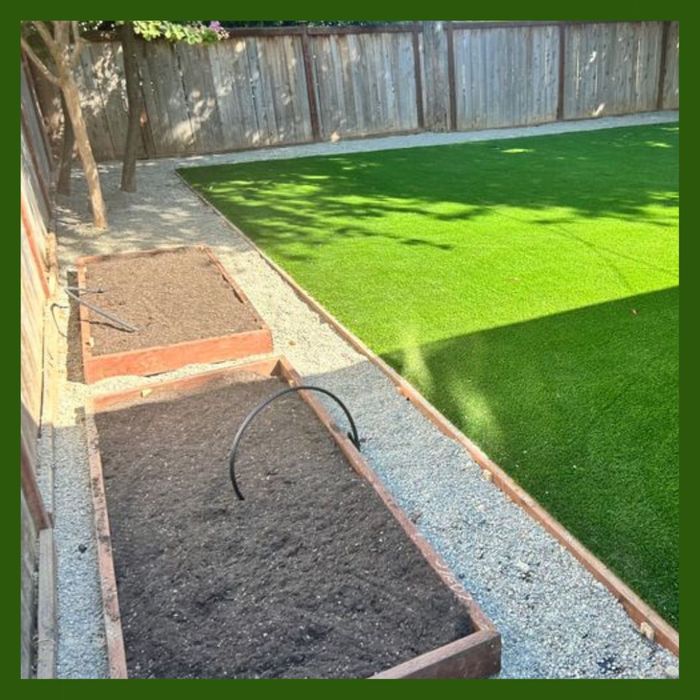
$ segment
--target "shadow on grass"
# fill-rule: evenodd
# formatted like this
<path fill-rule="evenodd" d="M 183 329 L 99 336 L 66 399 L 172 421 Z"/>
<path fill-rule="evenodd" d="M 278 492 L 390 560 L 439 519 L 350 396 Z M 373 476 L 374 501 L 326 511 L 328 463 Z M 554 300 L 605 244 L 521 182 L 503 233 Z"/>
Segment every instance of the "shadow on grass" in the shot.
<path fill-rule="evenodd" d="M 657 125 L 486 142 L 318 157 L 182 169 L 180 174 L 225 214 L 264 245 L 281 246 L 290 243 L 312 247 L 329 242 L 328 231 L 342 238 L 378 238 L 405 245 L 436 247 L 434 237 L 407 232 L 381 230 L 377 221 L 396 215 L 419 215 L 435 222 L 476 222 L 493 214 L 495 207 L 525 210 L 535 217 L 531 223 L 558 225 L 575 222 L 576 217 L 597 218 L 609 217 L 633 223 L 644 220 L 646 224 L 662 228 L 676 227 L 678 151 L 678 127 Z M 647 208 L 657 207 L 653 218 Z M 572 215 L 563 217 L 561 208 Z M 445 251 L 454 246 L 443 243 Z"/>
<path fill-rule="evenodd" d="M 678 452 L 678 288 L 671 288 L 442 341 L 383 355 L 388 362 L 423 391 L 430 400 L 667 619 L 677 625 L 679 611 L 678 590 L 679 463 Z"/>

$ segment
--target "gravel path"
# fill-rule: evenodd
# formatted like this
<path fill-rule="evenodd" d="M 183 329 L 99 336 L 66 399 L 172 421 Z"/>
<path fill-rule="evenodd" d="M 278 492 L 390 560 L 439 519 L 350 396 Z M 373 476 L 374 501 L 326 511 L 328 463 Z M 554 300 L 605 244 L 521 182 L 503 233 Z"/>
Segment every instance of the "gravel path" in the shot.
<path fill-rule="evenodd" d="M 80 255 L 192 243 L 207 243 L 236 278 L 273 331 L 276 352 L 285 354 L 302 375 L 337 392 L 352 409 L 365 442 L 364 455 L 406 511 L 418 517 L 418 525 L 503 634 L 503 677 L 665 677 L 677 675 L 677 659 L 639 634 L 619 604 L 572 556 L 480 474 L 463 449 L 443 435 L 396 392 L 386 377 L 340 338 L 308 308 L 246 242 L 192 194 L 173 172 L 179 166 L 418 146 L 673 121 L 677 112 L 458 134 L 426 134 L 275 149 L 244 153 L 142 162 L 138 166 L 139 193 L 128 195 L 119 191 L 119 168 L 115 165 L 101 165 L 111 229 L 97 235 L 88 223 L 90 218 L 82 180 L 75 174 L 75 195 L 58 200 L 59 257 L 63 274 Z M 145 383 L 143 378 L 113 378 L 88 387 L 73 380 L 77 357 L 68 355 L 61 381 L 56 445 L 55 499 L 59 615 L 58 674 L 63 677 L 99 677 L 106 674 L 83 426 L 80 411 L 88 395 Z M 67 310 L 56 310 L 60 330 L 65 333 L 69 321 Z M 191 366 L 170 374 L 174 377 L 201 371 L 204 366 Z M 64 338 L 60 352 L 68 352 Z"/>

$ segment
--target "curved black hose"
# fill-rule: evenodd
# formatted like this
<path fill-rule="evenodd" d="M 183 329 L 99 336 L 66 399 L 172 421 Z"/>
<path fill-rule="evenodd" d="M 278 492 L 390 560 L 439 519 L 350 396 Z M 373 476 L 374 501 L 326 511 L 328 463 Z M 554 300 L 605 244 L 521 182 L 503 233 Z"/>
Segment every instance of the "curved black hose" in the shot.
<path fill-rule="evenodd" d="M 260 404 L 248 414 L 235 435 L 229 458 L 229 467 L 230 477 L 235 494 L 240 501 L 245 500 L 238 486 L 235 474 L 235 461 L 239 443 L 245 431 L 254 418 L 267 406 L 273 401 L 283 395 L 293 392 L 305 390 L 316 391 L 326 395 L 333 399 L 341 408 L 344 412 L 350 424 L 351 432 L 347 433 L 347 436 L 358 450 L 360 450 L 360 442 L 355 423 L 349 411 L 343 402 L 331 392 L 325 389 L 319 387 L 307 385 L 286 388 L 269 397 Z"/>

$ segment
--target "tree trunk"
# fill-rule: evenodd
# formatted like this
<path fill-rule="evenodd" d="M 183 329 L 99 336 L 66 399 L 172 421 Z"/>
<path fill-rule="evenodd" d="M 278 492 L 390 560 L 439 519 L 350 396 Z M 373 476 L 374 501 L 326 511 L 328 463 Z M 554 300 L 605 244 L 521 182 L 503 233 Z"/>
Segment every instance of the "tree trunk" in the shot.
<path fill-rule="evenodd" d="M 66 106 L 65 99 L 61 93 L 61 100 L 64 124 L 62 150 L 57 183 L 57 192 L 67 195 L 71 194 L 71 175 L 72 163 L 75 140 L 71 119 Z"/>
<path fill-rule="evenodd" d="M 107 222 L 106 211 L 100 183 L 99 174 L 90 143 L 86 126 L 81 108 L 79 91 L 71 72 L 63 71 L 61 77 L 61 86 L 66 105 L 72 124 L 78 153 L 81 160 L 88 188 L 94 226 L 98 229 L 107 229 Z"/>
<path fill-rule="evenodd" d="M 140 117 L 142 109 L 142 99 L 138 66 L 136 37 L 133 27 L 133 23 L 127 21 L 120 27 L 120 35 L 122 45 L 128 103 L 128 120 L 126 142 L 124 152 L 121 185 L 121 189 L 126 192 L 136 192 L 135 172 L 138 143 L 140 136 Z"/>

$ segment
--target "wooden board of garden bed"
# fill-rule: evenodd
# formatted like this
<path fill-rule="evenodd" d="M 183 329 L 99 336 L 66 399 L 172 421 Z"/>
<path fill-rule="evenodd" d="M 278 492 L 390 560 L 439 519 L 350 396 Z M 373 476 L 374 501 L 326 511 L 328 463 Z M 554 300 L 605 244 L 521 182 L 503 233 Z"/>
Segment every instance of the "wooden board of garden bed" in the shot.
<path fill-rule="evenodd" d="M 376 678 L 487 677 L 499 672 L 501 644 L 499 633 L 368 466 L 363 457 L 312 391 L 294 392 L 270 404 L 251 425 L 239 449 L 236 473 L 247 500 L 236 501 L 229 481 L 227 457 L 235 431 L 251 408 L 280 389 L 302 383 L 285 358 L 273 358 L 94 398 L 88 406 L 86 425 L 111 677 L 372 677 Z"/>
<path fill-rule="evenodd" d="M 245 295 L 207 246 L 183 246 L 178 247 L 109 255 L 81 257 L 77 262 L 77 281 L 81 298 L 138 330 L 131 332 L 97 313 L 84 304 L 79 304 L 80 335 L 84 378 L 87 384 L 116 375 L 151 375 L 175 369 L 189 364 L 217 362 L 266 353 L 272 350 L 271 332 Z"/>

